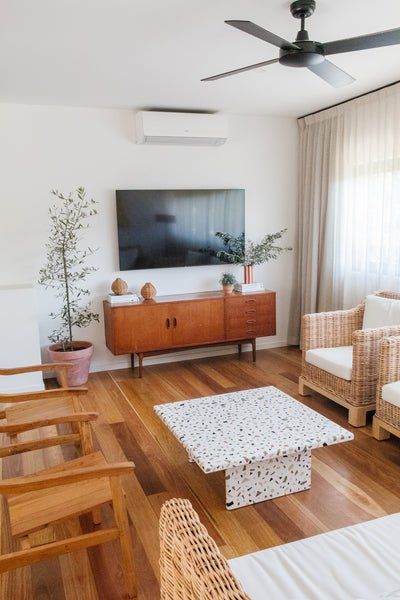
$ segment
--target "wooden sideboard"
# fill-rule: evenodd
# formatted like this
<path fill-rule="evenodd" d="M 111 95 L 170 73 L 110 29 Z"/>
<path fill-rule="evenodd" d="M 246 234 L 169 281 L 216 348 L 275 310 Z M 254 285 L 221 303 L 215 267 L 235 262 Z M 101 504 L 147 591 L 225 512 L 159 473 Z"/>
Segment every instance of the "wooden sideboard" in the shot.
<path fill-rule="evenodd" d="M 143 357 L 202 346 L 229 344 L 237 343 L 240 355 L 242 343 L 251 343 L 253 350 L 253 360 L 256 361 L 256 337 L 276 335 L 276 294 L 272 291 L 266 291 L 249 294 L 225 294 L 219 291 L 190 294 L 161 296 L 151 300 L 144 300 L 137 304 L 112 305 L 104 300 L 106 345 L 114 355 L 130 354 L 132 367 L 134 368 L 134 355 L 138 355 L 139 365 L 139 377 L 142 376 Z"/>

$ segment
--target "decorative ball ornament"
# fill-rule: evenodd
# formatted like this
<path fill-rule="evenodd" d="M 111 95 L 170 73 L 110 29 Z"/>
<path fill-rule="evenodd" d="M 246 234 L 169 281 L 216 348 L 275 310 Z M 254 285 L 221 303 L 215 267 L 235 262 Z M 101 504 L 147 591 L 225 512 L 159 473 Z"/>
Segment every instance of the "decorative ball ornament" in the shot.
<path fill-rule="evenodd" d="M 112 283 L 111 288 L 113 293 L 117 295 L 123 295 L 128 293 L 129 289 L 127 282 L 120 278 L 118 278 Z"/>
<path fill-rule="evenodd" d="M 153 299 L 156 295 L 157 291 L 153 284 L 149 282 L 145 283 L 141 290 L 141 294 L 142 296 L 145 300 L 149 300 Z"/>

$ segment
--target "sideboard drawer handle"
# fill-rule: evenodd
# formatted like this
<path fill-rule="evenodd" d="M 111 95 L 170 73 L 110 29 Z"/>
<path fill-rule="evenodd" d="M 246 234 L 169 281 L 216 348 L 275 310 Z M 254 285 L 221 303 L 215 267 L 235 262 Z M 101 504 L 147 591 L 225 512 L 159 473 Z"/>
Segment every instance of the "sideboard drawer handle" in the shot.
<path fill-rule="evenodd" d="M 173 321 L 173 325 L 175 329 L 177 326 L 177 320 L 174 316 Z"/>
<path fill-rule="evenodd" d="M 256 330 L 246 330 L 246 333 L 256 333 Z"/>
<path fill-rule="evenodd" d="M 256 320 L 254 319 L 249 319 L 251 320 L 247 320 L 246 323 L 247 324 L 257 323 L 256 322 Z"/>
<path fill-rule="evenodd" d="M 256 309 L 250 309 L 246 311 L 246 314 L 255 313 L 256 313 Z"/>
<path fill-rule="evenodd" d="M 170 320 L 168 317 L 166 320 L 166 326 L 168 330 L 170 327 Z"/>
<path fill-rule="evenodd" d="M 245 302 L 246 303 L 252 302 L 256 302 L 256 299 L 246 299 Z"/>

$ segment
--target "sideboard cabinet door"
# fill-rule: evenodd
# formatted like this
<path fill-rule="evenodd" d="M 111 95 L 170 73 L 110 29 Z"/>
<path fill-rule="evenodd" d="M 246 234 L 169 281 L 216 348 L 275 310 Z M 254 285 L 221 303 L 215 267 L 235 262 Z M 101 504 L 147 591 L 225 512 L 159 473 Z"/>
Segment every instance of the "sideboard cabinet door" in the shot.
<path fill-rule="evenodd" d="M 113 314 L 113 335 L 115 347 L 114 354 L 121 354 L 166 349 L 171 346 L 172 334 L 172 325 L 170 319 L 170 308 L 168 303 L 163 304 L 144 304 L 136 306 L 120 307 L 116 307 L 112 308 Z"/>
<path fill-rule="evenodd" d="M 223 299 L 212 299 L 212 300 L 193 302 L 193 301 L 174 303 L 169 304 L 173 327 L 172 332 L 173 346 L 178 347 L 191 346 L 224 341 L 224 304 Z"/>

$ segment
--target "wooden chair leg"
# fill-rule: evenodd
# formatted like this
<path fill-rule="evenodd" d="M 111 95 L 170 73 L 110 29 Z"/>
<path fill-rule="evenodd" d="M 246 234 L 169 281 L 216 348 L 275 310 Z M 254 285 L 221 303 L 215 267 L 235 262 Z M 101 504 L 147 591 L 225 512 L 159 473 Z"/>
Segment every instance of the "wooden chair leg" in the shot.
<path fill-rule="evenodd" d="M 92 510 L 92 519 L 94 524 L 97 525 L 101 523 L 102 521 L 102 516 L 101 507 L 99 507 L 97 508 Z"/>
<path fill-rule="evenodd" d="M 349 424 L 355 427 L 361 427 L 366 425 L 366 412 L 365 408 L 361 407 L 353 407 L 349 409 L 349 413 L 348 420 Z"/>
<path fill-rule="evenodd" d="M 93 452 L 93 448 L 91 432 L 90 424 L 87 422 L 81 422 L 79 425 L 80 430 L 81 442 L 81 446 L 82 454 L 90 454 Z"/>
<path fill-rule="evenodd" d="M 307 396 L 311 395 L 312 390 L 306 384 L 303 378 L 303 377 L 300 376 L 299 379 L 298 387 L 298 391 L 299 395 L 303 396 Z"/>
<path fill-rule="evenodd" d="M 133 550 L 126 505 L 120 479 L 119 477 L 111 477 L 110 481 L 113 499 L 113 506 L 116 524 L 119 530 L 122 562 L 127 589 L 130 597 L 137 598 L 137 587 L 134 566 L 134 559 Z"/>
<path fill-rule="evenodd" d="M 380 441 L 388 439 L 390 436 L 390 432 L 389 432 L 383 428 L 379 420 L 375 415 L 373 418 L 372 431 L 372 433 L 374 438 Z"/>

